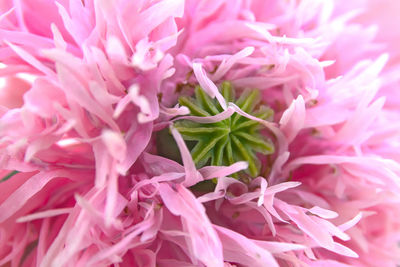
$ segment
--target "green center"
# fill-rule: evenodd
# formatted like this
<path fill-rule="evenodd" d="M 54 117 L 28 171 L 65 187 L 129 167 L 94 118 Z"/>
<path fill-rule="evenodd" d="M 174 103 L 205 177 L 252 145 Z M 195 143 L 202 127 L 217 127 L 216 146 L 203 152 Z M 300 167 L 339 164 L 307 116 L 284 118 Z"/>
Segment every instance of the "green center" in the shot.
<path fill-rule="evenodd" d="M 236 113 L 227 119 L 217 122 L 204 124 L 186 120 L 182 120 L 175 122 L 174 126 L 180 133 L 191 150 L 191 155 L 198 169 L 206 165 L 223 166 L 227 166 L 239 161 L 247 161 L 249 165 L 246 171 L 251 177 L 259 176 L 261 167 L 260 160 L 256 153 L 264 155 L 272 154 L 275 151 L 272 142 L 265 138 L 260 132 L 263 128 L 259 122 L 246 118 Z M 220 89 L 221 93 L 227 102 L 233 102 L 245 112 L 263 120 L 271 119 L 273 115 L 272 109 L 260 104 L 261 100 L 259 90 L 245 90 L 237 100 L 232 85 L 228 82 L 223 82 Z M 216 115 L 224 111 L 217 100 L 211 98 L 197 85 L 194 97 L 180 97 L 179 100 L 180 105 L 185 106 L 190 110 L 190 115 L 195 116 L 206 117 Z M 238 174 L 234 174 L 233 177 L 239 178 Z"/>

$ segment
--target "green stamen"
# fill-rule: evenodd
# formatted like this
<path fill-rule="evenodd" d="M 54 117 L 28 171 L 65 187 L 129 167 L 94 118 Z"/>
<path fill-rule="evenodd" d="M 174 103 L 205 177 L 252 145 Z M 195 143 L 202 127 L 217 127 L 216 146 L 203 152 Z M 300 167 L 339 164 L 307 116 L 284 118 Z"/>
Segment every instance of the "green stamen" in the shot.
<path fill-rule="evenodd" d="M 186 142 L 190 142 L 191 154 L 197 168 L 207 165 L 226 166 L 242 160 L 247 161 L 249 166 L 245 172 L 252 177 L 257 177 L 260 173 L 260 161 L 256 153 L 260 153 L 264 155 L 268 155 L 274 153 L 274 147 L 270 140 L 266 139 L 260 132 L 262 126 L 259 122 L 254 121 L 235 113 L 231 117 L 219 122 L 204 124 L 186 120 L 177 121 L 174 125 Z M 229 82 L 223 82 L 221 86 L 221 93 L 227 102 L 233 102 L 241 108 L 245 112 L 261 119 L 270 119 L 273 115 L 273 111 L 269 108 L 260 104 L 260 94 L 258 90 L 245 90 L 236 101 L 235 96 L 235 92 L 232 86 Z M 182 97 L 178 100 L 180 104 L 189 108 L 191 116 L 198 116 L 203 117 L 216 115 L 223 111 L 216 99 L 212 99 L 197 85 L 194 97 Z M 231 175 L 239 179 L 239 173 Z M 194 148 L 192 143 L 195 142 Z"/>

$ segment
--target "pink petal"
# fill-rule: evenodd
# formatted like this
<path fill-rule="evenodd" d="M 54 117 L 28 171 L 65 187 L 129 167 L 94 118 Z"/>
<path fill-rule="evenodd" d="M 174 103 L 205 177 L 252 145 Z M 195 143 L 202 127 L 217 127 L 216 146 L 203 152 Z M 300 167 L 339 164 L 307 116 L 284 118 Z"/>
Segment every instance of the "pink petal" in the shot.
<path fill-rule="evenodd" d="M 190 235 L 190 244 L 193 248 L 194 256 L 200 261 L 210 266 L 223 266 L 222 247 L 219 239 L 217 235 L 205 213 L 205 209 L 186 188 L 178 184 L 174 189 L 166 184 L 160 184 L 159 191 L 162 199 L 167 208 L 174 214 L 181 217 L 182 221 L 186 226 Z"/>
<path fill-rule="evenodd" d="M 215 98 L 216 97 L 220 104 L 223 109 L 226 111 L 227 107 L 225 100 L 220 93 L 216 85 L 208 78 L 203 69 L 201 63 L 193 63 L 193 71 L 200 85 L 207 94 L 209 94 L 211 98 Z"/>
<path fill-rule="evenodd" d="M 279 266 L 269 251 L 257 245 L 256 241 L 247 238 L 239 233 L 235 232 L 223 227 L 215 226 L 216 230 L 217 230 L 223 244 L 224 256 L 227 261 L 235 262 L 244 265 L 248 265 L 260 267 L 267 265 L 270 266 Z"/>
<path fill-rule="evenodd" d="M 229 166 L 223 167 L 225 166 L 206 166 L 200 169 L 199 171 L 205 180 L 227 176 L 231 174 L 248 168 L 248 163 L 243 161 L 239 162 L 237 162 Z"/>
<path fill-rule="evenodd" d="M 22 185 L 9 196 L 5 201 L 0 204 L 0 223 L 6 220 L 27 203 L 30 198 L 38 192 L 49 182 L 53 179 L 60 177 L 69 177 L 71 174 L 71 172 L 66 170 L 51 170 L 53 171 L 39 173 L 33 176 Z"/>
<path fill-rule="evenodd" d="M 178 131 L 173 127 L 171 125 L 170 129 L 173 136 L 178 146 L 182 159 L 185 170 L 186 177 L 184 182 L 185 186 L 191 186 L 203 180 L 202 176 L 201 175 L 197 170 L 193 161 L 190 153 L 182 137 Z"/>
<path fill-rule="evenodd" d="M 101 135 L 102 140 L 105 144 L 107 148 L 109 153 L 111 154 L 113 158 L 117 160 L 122 161 L 125 159 L 126 154 L 126 150 L 127 150 L 125 141 L 121 135 L 121 134 L 111 130 L 103 130 L 102 134 Z"/>
<path fill-rule="evenodd" d="M 255 49 L 252 47 L 246 47 L 237 53 L 233 55 L 226 60 L 222 61 L 215 73 L 213 74 L 212 79 L 213 80 L 220 80 L 229 70 L 236 62 L 243 58 L 245 58 L 249 56 L 253 53 Z"/>
<path fill-rule="evenodd" d="M 54 209 L 48 210 L 41 212 L 39 212 L 21 217 L 17 219 L 17 222 L 21 223 L 39 219 L 46 218 L 54 216 L 57 216 L 62 214 L 66 214 L 70 213 L 72 209 L 70 208 L 63 208 L 59 209 Z"/>
<path fill-rule="evenodd" d="M 297 99 L 293 101 L 289 108 L 284 112 L 280 120 L 281 128 L 281 129 L 285 134 L 287 138 L 288 142 L 291 142 L 303 127 L 305 119 L 305 109 L 303 97 L 300 95 Z"/>

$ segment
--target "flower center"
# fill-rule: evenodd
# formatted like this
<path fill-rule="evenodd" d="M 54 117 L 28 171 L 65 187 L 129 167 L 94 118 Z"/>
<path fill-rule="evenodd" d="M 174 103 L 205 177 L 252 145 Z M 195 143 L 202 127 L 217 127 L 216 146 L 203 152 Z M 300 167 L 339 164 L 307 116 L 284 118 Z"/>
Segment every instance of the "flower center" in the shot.
<path fill-rule="evenodd" d="M 271 141 L 261 134 L 262 126 L 259 122 L 252 120 L 235 113 L 230 117 L 222 121 L 211 123 L 200 123 L 187 120 L 180 120 L 174 123 L 174 127 L 179 131 L 191 151 L 192 158 L 198 169 L 206 165 L 223 166 L 227 166 L 239 161 L 244 161 L 248 162 L 248 169 L 243 173 L 236 173 L 231 176 L 238 178 L 246 174 L 256 178 L 260 173 L 261 165 L 260 160 L 257 154 L 264 155 L 268 155 L 274 153 L 274 147 Z M 235 91 L 229 82 L 223 82 L 220 89 L 221 93 L 227 102 L 233 102 L 245 112 L 258 118 L 265 120 L 271 119 L 273 115 L 273 110 L 266 106 L 261 104 L 260 94 L 258 90 L 247 90 L 243 91 L 239 98 L 235 98 Z M 180 105 L 185 106 L 189 109 L 191 116 L 207 117 L 216 115 L 224 111 L 216 99 L 212 99 L 198 86 L 196 86 L 194 97 L 189 97 L 183 96 L 179 98 Z"/>

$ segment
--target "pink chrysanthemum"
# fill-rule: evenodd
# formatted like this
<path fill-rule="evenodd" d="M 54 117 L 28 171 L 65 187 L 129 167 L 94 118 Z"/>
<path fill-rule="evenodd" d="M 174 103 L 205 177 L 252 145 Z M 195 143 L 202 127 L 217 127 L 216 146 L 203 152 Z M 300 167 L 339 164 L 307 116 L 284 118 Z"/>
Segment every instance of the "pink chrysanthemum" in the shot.
<path fill-rule="evenodd" d="M 0 180 L 0 266 L 212 266 L 395 266 L 400 263 L 400 80 L 400 35 L 398 14 L 400 2 L 393 0 L 334 1 L 330 0 L 277 1 L 261 0 L 59 0 L 2 0 L 0 4 Z"/>

